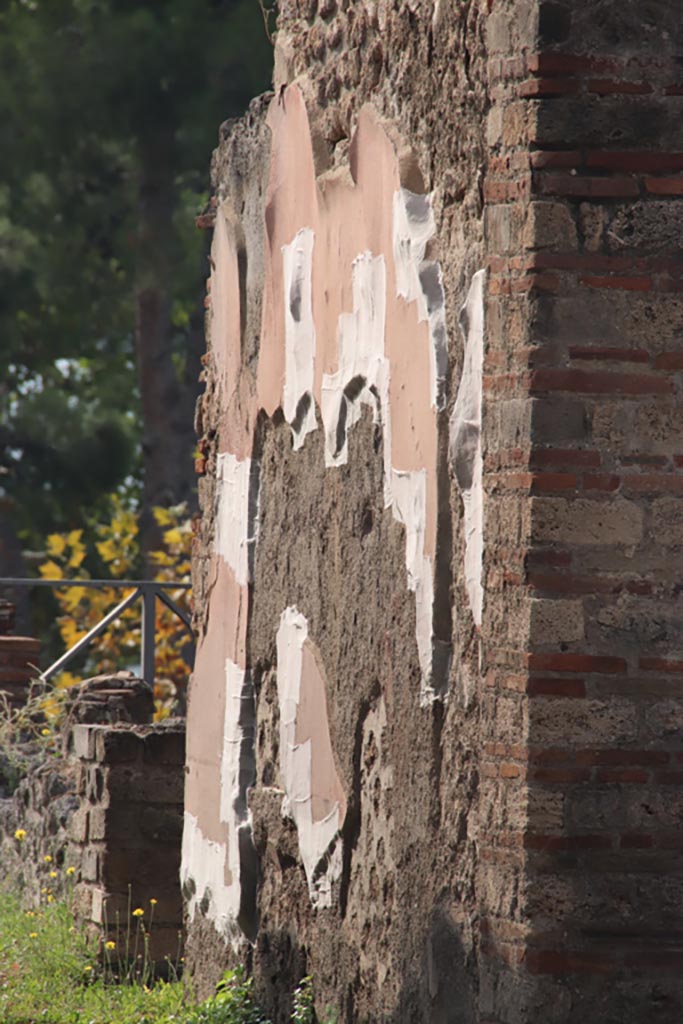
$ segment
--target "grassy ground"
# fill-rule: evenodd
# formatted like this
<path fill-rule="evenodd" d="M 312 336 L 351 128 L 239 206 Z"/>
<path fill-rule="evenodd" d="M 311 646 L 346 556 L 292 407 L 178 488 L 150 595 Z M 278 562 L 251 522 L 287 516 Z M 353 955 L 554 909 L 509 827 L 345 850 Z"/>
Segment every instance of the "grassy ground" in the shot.
<path fill-rule="evenodd" d="M 0 1021 L 4 1024 L 173 1024 L 188 1021 L 192 1012 L 186 1001 L 183 985 L 180 981 L 153 985 L 107 983 L 92 945 L 76 927 L 66 903 L 50 902 L 37 911 L 25 912 L 12 895 L 4 894 L 0 900 Z"/>
<path fill-rule="evenodd" d="M 0 1024 L 270 1024 L 254 1002 L 250 981 L 240 972 L 228 972 L 213 998 L 196 1007 L 189 998 L 182 981 L 154 982 L 142 962 L 141 976 L 122 984 L 115 976 L 125 972 L 119 964 L 111 962 L 105 949 L 103 962 L 93 941 L 89 941 L 73 920 L 68 901 L 56 901 L 48 894 L 39 910 L 25 911 L 14 895 L 0 891 Z M 295 994 L 291 1020 L 293 1024 L 315 1024 L 310 979 L 305 979 Z M 131 920 L 132 947 L 140 921 Z"/>

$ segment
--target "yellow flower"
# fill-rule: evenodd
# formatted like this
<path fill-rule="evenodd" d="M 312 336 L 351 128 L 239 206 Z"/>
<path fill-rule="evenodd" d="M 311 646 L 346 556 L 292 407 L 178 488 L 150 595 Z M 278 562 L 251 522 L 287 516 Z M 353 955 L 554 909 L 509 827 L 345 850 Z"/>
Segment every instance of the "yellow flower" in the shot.
<path fill-rule="evenodd" d="M 52 902 L 54 898 L 52 894 L 48 894 L 46 897 L 46 901 L 49 903 L 51 903 Z"/>
<path fill-rule="evenodd" d="M 72 876 L 75 872 L 75 867 L 71 866 L 66 869 L 66 875 L 68 876 Z"/>
<path fill-rule="evenodd" d="M 132 916 L 140 918 L 140 917 L 144 916 L 144 911 L 143 909 L 138 907 L 138 908 L 134 909 L 132 913 Z"/>
<path fill-rule="evenodd" d="M 29 938 L 34 939 L 38 937 L 38 933 L 36 932 L 30 932 L 29 934 Z"/>
<path fill-rule="evenodd" d="M 49 854 L 45 856 L 44 857 L 43 859 L 45 863 L 51 863 L 53 859 Z"/>
<path fill-rule="evenodd" d="M 90 965 L 86 965 L 83 969 L 85 973 L 90 972 L 93 970 L 92 966 Z"/>
<path fill-rule="evenodd" d="M 150 898 L 150 904 L 153 906 L 157 905 L 157 901 L 158 902 L 156 898 Z"/>
<path fill-rule="evenodd" d="M 51 730 L 46 727 L 41 730 L 41 735 L 46 737 L 51 735 Z"/>
<path fill-rule="evenodd" d="M 47 546 L 48 554 L 55 556 L 59 556 L 64 553 L 67 545 L 65 537 L 60 534 L 52 534 L 47 536 Z"/>
<path fill-rule="evenodd" d="M 58 874 L 56 870 L 55 872 L 54 870 L 49 873 L 49 877 L 53 879 L 56 878 L 57 878 Z"/>
<path fill-rule="evenodd" d="M 15 831 L 14 836 L 15 840 L 22 841 L 26 839 L 27 833 L 23 828 L 20 828 Z"/>
<path fill-rule="evenodd" d="M 105 948 L 108 950 L 112 950 L 116 949 L 116 943 L 110 940 L 105 943 Z"/>

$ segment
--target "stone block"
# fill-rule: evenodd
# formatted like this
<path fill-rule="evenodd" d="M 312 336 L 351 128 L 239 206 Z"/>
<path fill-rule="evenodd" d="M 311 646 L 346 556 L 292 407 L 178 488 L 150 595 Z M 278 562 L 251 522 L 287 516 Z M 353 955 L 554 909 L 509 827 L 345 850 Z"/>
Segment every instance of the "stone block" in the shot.
<path fill-rule="evenodd" d="M 93 726 L 78 724 L 73 727 L 72 732 L 72 748 L 75 756 L 83 760 L 93 760 L 95 756 L 95 734 Z"/>
<path fill-rule="evenodd" d="M 585 405 L 581 400 L 557 396 L 550 398 L 535 399 L 532 404 L 530 421 L 530 436 L 534 443 L 541 444 L 559 444 L 574 441 L 582 441 L 587 437 L 589 429 L 589 418 Z"/>
<path fill-rule="evenodd" d="M 109 769 L 107 777 L 107 790 L 110 803 L 123 802 L 174 804 L 182 805 L 184 793 L 184 773 L 182 768 L 163 765 L 153 769 L 148 765 L 142 772 L 137 765 L 125 764 L 116 764 Z"/>
<path fill-rule="evenodd" d="M 642 509 L 636 504 L 621 498 L 608 501 L 594 501 L 578 498 L 549 498 L 537 497 L 532 499 L 532 529 L 534 540 L 588 546 L 617 545 L 630 548 L 642 540 L 644 517 Z"/>
<path fill-rule="evenodd" d="M 180 850 L 172 851 L 164 847 L 129 845 L 120 843 L 109 845 L 104 854 L 103 871 L 102 878 L 107 888 L 112 891 L 126 892 L 128 885 L 132 885 L 137 899 L 143 902 L 156 895 L 156 890 L 173 886 L 179 880 Z"/>
<path fill-rule="evenodd" d="M 81 864 L 80 871 L 82 879 L 86 881 L 95 882 L 101 880 L 101 851 L 99 847 L 92 844 L 83 849 L 81 856 Z"/>
<path fill-rule="evenodd" d="M 653 501 L 651 511 L 653 532 L 657 539 L 658 544 L 669 548 L 683 546 L 683 501 L 678 497 L 666 497 Z"/>
<path fill-rule="evenodd" d="M 563 203 L 539 201 L 529 203 L 522 239 L 524 247 L 528 249 L 540 249 L 547 248 L 563 251 L 573 251 L 578 247 L 576 227 L 567 205 Z"/>
<path fill-rule="evenodd" d="M 82 804 L 72 817 L 69 828 L 69 837 L 72 842 L 82 844 L 87 842 L 89 833 L 88 827 L 89 823 L 89 810 L 87 804 Z"/>
<path fill-rule="evenodd" d="M 109 764 L 116 764 L 124 762 L 135 762 L 141 754 L 143 742 L 142 736 L 136 731 L 124 728 L 116 729 L 105 726 L 96 726 L 95 755 L 98 762 Z"/>
<path fill-rule="evenodd" d="M 87 766 L 85 776 L 85 797 L 91 803 L 98 803 L 105 797 L 105 771 L 94 763 Z"/>
<path fill-rule="evenodd" d="M 530 606 L 530 640 L 532 645 L 549 645 L 582 640 L 585 632 L 583 604 L 581 600 L 554 600 L 532 599 Z"/>
<path fill-rule="evenodd" d="M 148 733 L 144 738 L 143 755 L 143 762 L 151 764 L 166 764 L 180 766 L 184 766 L 185 760 L 185 728 L 183 724 L 176 727 L 159 727 Z"/>
<path fill-rule="evenodd" d="M 89 837 L 91 841 L 103 841 L 106 836 L 107 808 L 100 806 L 92 806 L 89 812 Z"/>
<path fill-rule="evenodd" d="M 634 742 L 638 736 L 640 721 L 640 713 L 636 703 L 615 698 L 603 701 L 551 698 L 540 701 L 535 701 L 532 706 L 528 730 L 528 741 L 531 746 L 580 748 L 585 747 L 608 748 L 621 744 Z"/>

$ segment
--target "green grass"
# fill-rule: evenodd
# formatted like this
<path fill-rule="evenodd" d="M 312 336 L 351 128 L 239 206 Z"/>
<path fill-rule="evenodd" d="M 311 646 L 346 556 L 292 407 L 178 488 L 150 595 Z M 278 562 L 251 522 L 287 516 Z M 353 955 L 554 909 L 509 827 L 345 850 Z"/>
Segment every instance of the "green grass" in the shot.
<path fill-rule="evenodd" d="M 37 911 L 25 911 L 16 897 L 0 890 L 0 1024 L 270 1024 L 255 1003 L 251 982 L 241 970 L 227 972 L 213 998 L 194 1006 L 180 980 L 143 984 L 139 981 L 121 984 L 113 980 L 111 967 L 102 967 L 97 955 L 97 945 L 75 924 L 68 901 L 49 900 Z M 291 1024 L 315 1024 L 311 978 L 305 978 L 294 994 Z M 333 1018 L 328 1016 L 323 1024 L 332 1024 Z"/>
<path fill-rule="evenodd" d="M 74 924 L 68 905 L 62 902 L 50 902 L 34 912 L 25 912 L 14 897 L 5 893 L 1 896 L 0 915 L 0 1021 L 5 1024 L 150 1024 L 183 1024 L 191 1014 L 181 982 L 159 983 L 146 990 L 142 985 L 105 984 L 93 945 Z"/>

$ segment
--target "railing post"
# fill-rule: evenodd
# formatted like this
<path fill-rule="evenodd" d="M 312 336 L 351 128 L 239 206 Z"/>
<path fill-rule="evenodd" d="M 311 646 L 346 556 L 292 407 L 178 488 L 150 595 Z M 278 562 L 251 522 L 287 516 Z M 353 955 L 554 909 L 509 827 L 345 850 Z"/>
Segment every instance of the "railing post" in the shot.
<path fill-rule="evenodd" d="M 144 585 L 141 587 L 142 593 L 142 631 L 141 662 L 140 675 L 153 688 L 155 677 L 155 596 L 156 586 Z"/>

